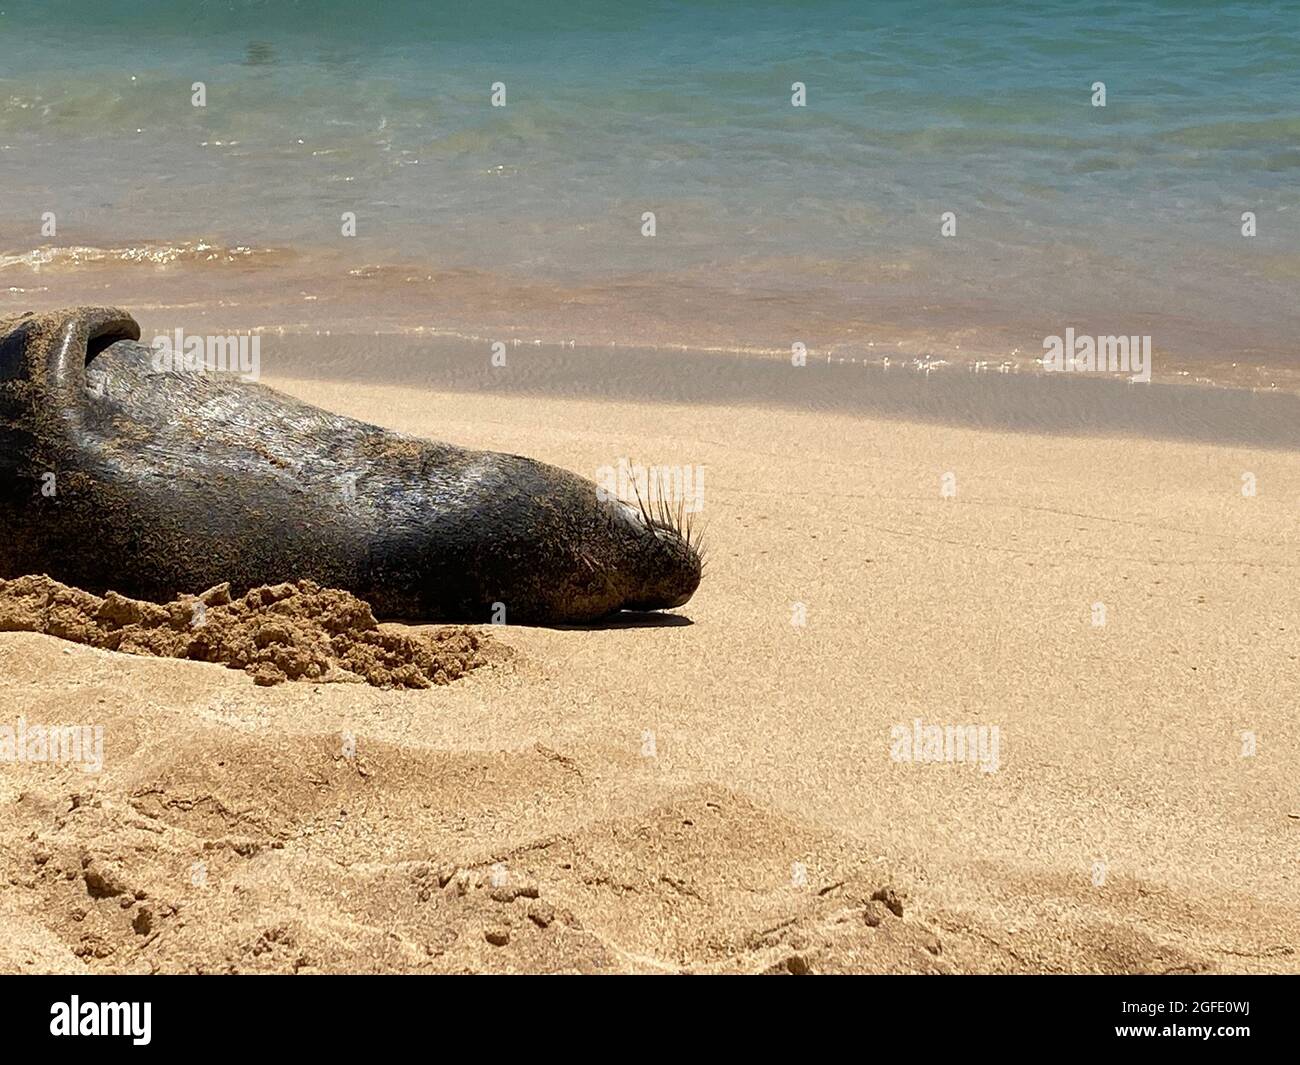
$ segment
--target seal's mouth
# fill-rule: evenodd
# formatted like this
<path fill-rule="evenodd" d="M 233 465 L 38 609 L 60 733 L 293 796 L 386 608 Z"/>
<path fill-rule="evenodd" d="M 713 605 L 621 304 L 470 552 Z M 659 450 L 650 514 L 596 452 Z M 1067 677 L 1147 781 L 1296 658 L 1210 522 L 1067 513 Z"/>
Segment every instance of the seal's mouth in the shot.
<path fill-rule="evenodd" d="M 635 601 L 627 601 L 622 609 L 641 612 L 673 609 L 685 605 L 692 597 L 694 593 L 694 587 L 691 591 L 685 592 L 673 599 L 655 599 Z"/>

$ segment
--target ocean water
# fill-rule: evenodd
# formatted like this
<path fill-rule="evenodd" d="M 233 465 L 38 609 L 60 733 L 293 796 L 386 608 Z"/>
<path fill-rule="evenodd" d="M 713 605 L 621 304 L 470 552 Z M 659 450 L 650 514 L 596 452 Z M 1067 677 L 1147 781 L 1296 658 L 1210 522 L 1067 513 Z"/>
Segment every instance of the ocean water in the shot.
<path fill-rule="evenodd" d="M 397 2 L 371 6 L 330 2 L 0 1 L 0 304 L 56 304 L 102 292 L 141 307 L 165 328 L 218 304 L 228 327 L 431 329 L 576 342 L 783 351 L 796 339 L 835 356 L 895 351 L 1032 364 L 1048 334 L 1151 335 L 1157 373 L 1267 385 L 1300 369 L 1300 4 L 1131 0 L 1127 3 L 813 0 L 797 3 Z M 57 237 L 41 235 L 42 213 L 55 212 Z M 205 83 L 207 107 L 193 107 L 191 85 Z M 806 85 L 806 107 L 792 107 L 792 83 Z M 341 235 L 344 212 L 356 213 L 356 236 Z M 1243 236 L 1242 212 L 1254 212 L 1256 236 Z M 1105 83 L 1106 107 L 1093 106 L 1094 82 Z M 941 235 L 943 213 L 955 215 L 956 235 Z M 505 84 L 505 107 L 490 105 L 496 82 Z M 655 235 L 643 235 L 644 212 L 655 213 Z"/>

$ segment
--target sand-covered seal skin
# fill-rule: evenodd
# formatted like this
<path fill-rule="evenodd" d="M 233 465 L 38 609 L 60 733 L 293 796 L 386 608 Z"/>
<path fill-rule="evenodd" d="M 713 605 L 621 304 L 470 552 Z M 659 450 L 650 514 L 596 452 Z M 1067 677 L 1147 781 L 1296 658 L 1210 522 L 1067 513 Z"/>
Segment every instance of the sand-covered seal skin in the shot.
<path fill-rule="evenodd" d="M 616 500 L 601 499 L 593 482 L 521 456 L 472 450 L 395 433 L 321 410 L 263 386 L 216 374 L 158 370 L 132 316 L 116 308 L 83 308 L 0 319 L 0 577 L 40 572 L 98 594 L 108 590 L 157 602 L 229 580 L 235 594 L 260 585 L 306 578 L 365 598 L 380 618 L 549 624 L 587 622 L 624 609 L 665 609 L 685 604 L 700 583 L 700 553 L 672 525 Z"/>

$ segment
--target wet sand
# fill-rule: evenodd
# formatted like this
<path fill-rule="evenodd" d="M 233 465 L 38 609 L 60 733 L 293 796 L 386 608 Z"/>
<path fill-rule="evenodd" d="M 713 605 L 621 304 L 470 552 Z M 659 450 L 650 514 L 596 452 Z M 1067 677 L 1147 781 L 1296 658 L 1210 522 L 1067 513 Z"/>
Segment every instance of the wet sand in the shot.
<path fill-rule="evenodd" d="M 467 394 L 601 400 L 634 404 L 769 407 L 820 416 L 845 415 L 1037 434 L 1130 435 L 1277 449 L 1300 450 L 1300 396 L 1291 392 L 1132 381 L 1124 373 L 1046 372 L 1027 365 L 986 361 L 975 367 L 927 356 L 910 358 L 872 352 L 859 357 L 808 351 L 803 365 L 795 365 L 789 355 L 642 348 L 623 346 L 589 347 L 507 342 L 495 362 L 492 342 L 486 339 L 343 335 L 307 336 L 262 336 L 262 373 L 298 378 L 324 378 Z"/>
<path fill-rule="evenodd" d="M 318 404 L 404 431 L 535 456 L 589 476 L 619 460 L 702 468 L 709 567 L 698 595 L 675 614 L 586 629 L 494 628 L 514 657 L 428 692 L 300 682 L 267 689 L 221 666 L 130 657 L 33 634 L 0 635 L 1 721 L 104 724 L 103 772 L 35 764 L 4 765 L 3 908 L 0 966 L 25 971 L 1030 971 L 1039 972 L 1300 971 L 1300 892 L 1296 879 L 1300 680 L 1294 602 L 1300 481 L 1282 407 L 1243 407 L 1238 431 L 1268 447 L 1243 446 L 1222 404 L 1280 402 L 1274 397 L 1161 398 L 1163 437 L 1128 434 L 1122 405 L 1099 403 L 1078 435 L 1032 431 L 1059 416 L 1024 377 L 959 374 L 960 385 L 1019 399 L 926 411 L 922 398 L 947 395 L 940 373 L 905 377 L 855 366 L 778 370 L 813 393 L 704 395 L 707 372 L 670 378 L 676 398 L 646 396 L 664 368 L 617 376 L 594 397 L 506 377 L 491 391 L 417 389 L 398 360 L 377 359 L 360 381 L 270 375 L 268 383 Z M 897 739 L 915 724 L 998 728 L 997 764 L 900 758 Z M 855 372 L 879 386 L 856 394 L 838 384 Z"/>

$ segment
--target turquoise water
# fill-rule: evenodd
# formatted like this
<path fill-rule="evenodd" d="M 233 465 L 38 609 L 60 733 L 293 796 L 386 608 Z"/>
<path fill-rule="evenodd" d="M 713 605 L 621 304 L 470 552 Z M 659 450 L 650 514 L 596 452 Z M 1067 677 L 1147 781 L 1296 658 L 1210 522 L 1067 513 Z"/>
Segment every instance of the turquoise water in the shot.
<path fill-rule="evenodd" d="M 888 338 L 891 326 L 1011 345 L 1074 325 L 1100 332 L 1153 334 L 1157 352 L 1281 361 L 1294 357 L 1300 283 L 1300 3 L 946 3 L 518 3 L 200 3 L 0 2 L 0 252 L 18 255 L 42 245 L 204 240 L 262 248 L 317 249 L 346 265 L 413 264 L 434 272 L 468 270 L 590 292 L 613 304 L 627 282 L 775 301 L 757 336 L 732 340 L 780 346 L 812 317 L 825 345 Z M 686 344 L 707 325 L 708 309 L 684 300 L 675 339 Z M 60 218 L 57 241 L 41 238 L 39 216 L 50 209 Z M 341 238 L 340 215 L 357 213 L 357 237 Z M 207 84 L 207 108 L 191 106 L 192 82 Z M 1258 236 L 1241 236 L 1243 210 L 1257 214 Z M 506 107 L 489 106 L 492 83 L 506 83 Z M 790 106 L 794 81 L 807 84 L 807 107 Z M 940 215 L 955 212 L 957 236 L 940 236 Z M 1107 107 L 1091 106 L 1093 82 L 1105 82 Z M 641 235 L 643 211 L 656 213 L 656 236 Z"/>

